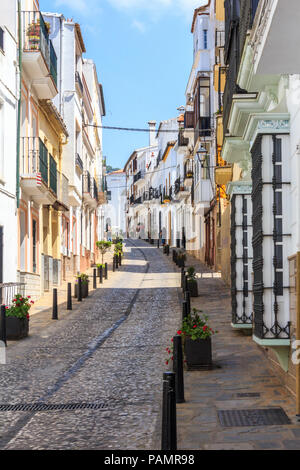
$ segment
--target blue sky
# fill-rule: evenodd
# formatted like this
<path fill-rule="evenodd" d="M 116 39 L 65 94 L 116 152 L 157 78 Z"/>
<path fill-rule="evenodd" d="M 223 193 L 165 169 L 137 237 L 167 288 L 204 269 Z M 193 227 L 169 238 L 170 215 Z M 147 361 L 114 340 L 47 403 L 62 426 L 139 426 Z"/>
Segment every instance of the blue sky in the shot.
<path fill-rule="evenodd" d="M 191 25 L 194 9 L 204 3 L 203 0 L 40 0 L 40 11 L 62 12 L 66 18 L 71 18 L 80 23 L 87 51 L 85 57 L 93 59 L 96 63 L 99 79 L 103 85 L 106 108 L 106 116 L 102 124 L 110 126 L 148 128 L 148 120 L 162 121 L 178 115 L 177 107 L 185 104 L 185 90 L 192 63 L 192 42 Z M 104 154 L 107 158 L 108 163 L 115 167 L 122 167 L 134 149 L 148 145 L 148 134 L 143 133 L 103 130 Z"/>

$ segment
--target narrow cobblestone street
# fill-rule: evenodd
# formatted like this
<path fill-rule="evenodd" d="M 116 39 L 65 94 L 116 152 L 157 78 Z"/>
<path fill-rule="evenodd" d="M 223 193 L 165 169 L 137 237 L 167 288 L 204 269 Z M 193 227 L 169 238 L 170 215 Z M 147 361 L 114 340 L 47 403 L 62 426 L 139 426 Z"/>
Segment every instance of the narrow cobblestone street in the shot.
<path fill-rule="evenodd" d="M 181 322 L 181 295 L 179 271 L 162 251 L 141 241 L 127 240 L 125 258 L 119 271 L 109 273 L 109 279 L 80 304 L 74 299 L 72 313 L 60 308 L 58 322 L 51 320 L 51 313 L 48 309 L 32 316 L 30 336 L 21 342 L 10 342 L 7 351 L 7 364 L 1 366 L 0 404 L 23 404 L 42 403 L 50 405 L 89 404 L 98 405 L 98 409 L 30 411 L 0 411 L 0 449 L 66 449 L 159 450 L 161 432 L 162 373 L 167 369 L 165 363 L 165 350 Z M 248 337 L 230 327 L 230 292 L 218 274 L 211 271 L 194 258 L 188 255 L 187 266 L 195 266 L 198 274 L 199 298 L 192 298 L 192 305 L 209 315 L 209 323 L 220 332 L 213 339 L 213 371 L 184 371 L 186 403 L 177 405 L 178 450 L 300 449 L 300 427 L 295 415 L 295 401 L 271 370 L 262 350 Z M 290 418 L 291 424 L 278 426 L 221 427 L 218 417 L 217 410 L 254 409 L 281 406 Z"/>
<path fill-rule="evenodd" d="M 161 386 L 165 355 L 164 351 L 180 322 L 181 310 L 178 296 L 180 277 L 170 260 L 161 254 L 160 250 L 138 241 L 129 241 L 126 248 L 125 259 L 120 270 L 109 274 L 109 280 L 78 307 L 75 300 L 73 312 L 60 314 L 58 322 L 52 322 L 49 312 L 38 314 L 32 318 L 29 338 L 18 343 L 9 343 L 7 351 L 7 365 L 1 365 L 0 404 L 27 404 L 41 402 L 49 404 L 86 403 L 104 403 L 104 409 L 92 410 L 25 412 L 0 412 L 0 448 L 8 449 L 160 449 L 160 415 L 162 392 Z"/>

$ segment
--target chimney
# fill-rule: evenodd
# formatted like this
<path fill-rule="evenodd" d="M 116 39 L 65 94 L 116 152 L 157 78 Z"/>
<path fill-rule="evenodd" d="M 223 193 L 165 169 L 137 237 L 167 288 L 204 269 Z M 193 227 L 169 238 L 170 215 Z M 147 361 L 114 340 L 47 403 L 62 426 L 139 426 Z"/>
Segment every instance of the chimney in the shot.
<path fill-rule="evenodd" d="M 156 129 L 155 131 L 156 125 L 156 121 L 150 121 L 148 122 L 149 128 L 149 145 L 151 146 L 155 146 L 156 144 Z"/>

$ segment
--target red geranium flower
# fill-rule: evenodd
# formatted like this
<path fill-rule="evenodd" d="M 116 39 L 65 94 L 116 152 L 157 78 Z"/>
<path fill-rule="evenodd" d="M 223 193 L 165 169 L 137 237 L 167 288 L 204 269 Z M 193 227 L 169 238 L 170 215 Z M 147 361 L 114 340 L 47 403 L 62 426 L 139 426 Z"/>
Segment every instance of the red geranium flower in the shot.
<path fill-rule="evenodd" d="M 178 335 L 181 335 L 182 333 L 181 329 L 180 331 L 179 329 L 177 332 Z"/>

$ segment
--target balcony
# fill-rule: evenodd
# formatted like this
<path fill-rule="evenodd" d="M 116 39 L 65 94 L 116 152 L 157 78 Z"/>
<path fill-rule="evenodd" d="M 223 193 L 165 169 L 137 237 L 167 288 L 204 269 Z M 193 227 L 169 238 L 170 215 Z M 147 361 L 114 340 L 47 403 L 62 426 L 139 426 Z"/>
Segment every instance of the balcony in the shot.
<path fill-rule="evenodd" d="M 184 128 L 187 129 L 193 129 L 194 127 L 194 111 L 186 111 L 184 115 Z"/>
<path fill-rule="evenodd" d="M 184 184 L 184 182 L 181 178 L 177 178 L 174 185 L 174 199 L 180 199 L 178 200 L 184 199 L 189 196 L 190 192 L 188 187 L 187 189 Z"/>
<path fill-rule="evenodd" d="M 193 160 L 190 159 L 186 161 L 184 167 L 184 186 L 189 187 L 191 187 L 193 183 L 194 171 L 194 169 Z"/>
<path fill-rule="evenodd" d="M 82 184 L 83 202 L 87 205 L 92 209 L 96 208 L 98 204 L 98 193 L 97 186 L 95 180 L 91 176 L 89 172 L 90 171 L 85 171 L 82 177 Z"/>
<path fill-rule="evenodd" d="M 83 162 L 79 154 L 77 153 L 76 152 L 75 164 L 77 169 L 82 173 L 83 173 Z"/>
<path fill-rule="evenodd" d="M 144 179 L 145 173 L 145 172 L 140 170 L 135 176 L 134 174 L 133 182 L 136 183 L 141 180 Z"/>
<path fill-rule="evenodd" d="M 233 169 L 232 165 L 222 165 L 224 166 L 219 166 L 215 168 L 215 183 L 219 186 L 223 186 L 228 184 L 232 179 L 233 173 Z"/>
<path fill-rule="evenodd" d="M 56 163 L 52 156 L 49 154 L 47 149 L 42 140 L 36 137 L 23 137 L 21 140 L 20 176 L 21 179 L 20 184 L 23 191 L 32 197 L 37 204 L 47 205 L 51 205 L 56 201 L 57 189 L 57 174 Z"/>
<path fill-rule="evenodd" d="M 161 203 L 163 204 L 167 204 L 171 202 L 172 198 L 173 190 L 172 192 L 172 187 L 171 187 L 168 189 L 164 187 L 162 197 L 162 199 Z"/>
<path fill-rule="evenodd" d="M 76 89 L 80 97 L 84 96 L 83 95 L 83 86 L 82 81 L 80 75 L 78 71 L 76 71 L 75 74 L 75 81 Z"/>
<path fill-rule="evenodd" d="M 69 181 L 65 176 L 65 175 L 59 172 L 57 172 L 57 199 L 53 206 L 56 210 L 62 211 L 68 211 L 70 206 L 69 199 Z"/>
<path fill-rule="evenodd" d="M 185 138 L 183 132 L 185 131 L 182 129 L 180 129 L 178 135 L 178 146 L 181 147 L 185 147 L 189 145 L 189 138 L 186 137 Z"/>
<path fill-rule="evenodd" d="M 196 124 L 194 135 L 194 139 L 195 143 L 197 142 L 198 138 L 204 137 L 211 136 L 212 130 L 211 121 L 211 117 L 200 117 L 200 118 Z"/>
<path fill-rule="evenodd" d="M 49 38 L 48 25 L 44 20 L 40 12 L 22 11 L 22 42 L 23 46 L 22 65 L 26 73 L 30 79 L 39 99 L 52 99 L 58 94 L 57 85 L 57 57 L 51 41 Z"/>
<path fill-rule="evenodd" d="M 257 14 L 253 28 L 253 34 L 251 40 L 255 58 L 254 67 L 254 73 L 261 75 L 262 74 L 278 75 L 285 74 L 299 74 L 300 60 L 298 50 L 300 38 L 299 20 L 300 10 L 300 5 L 298 0 L 289 0 L 287 9 L 287 2 L 283 0 L 261 0 L 259 4 Z"/>

